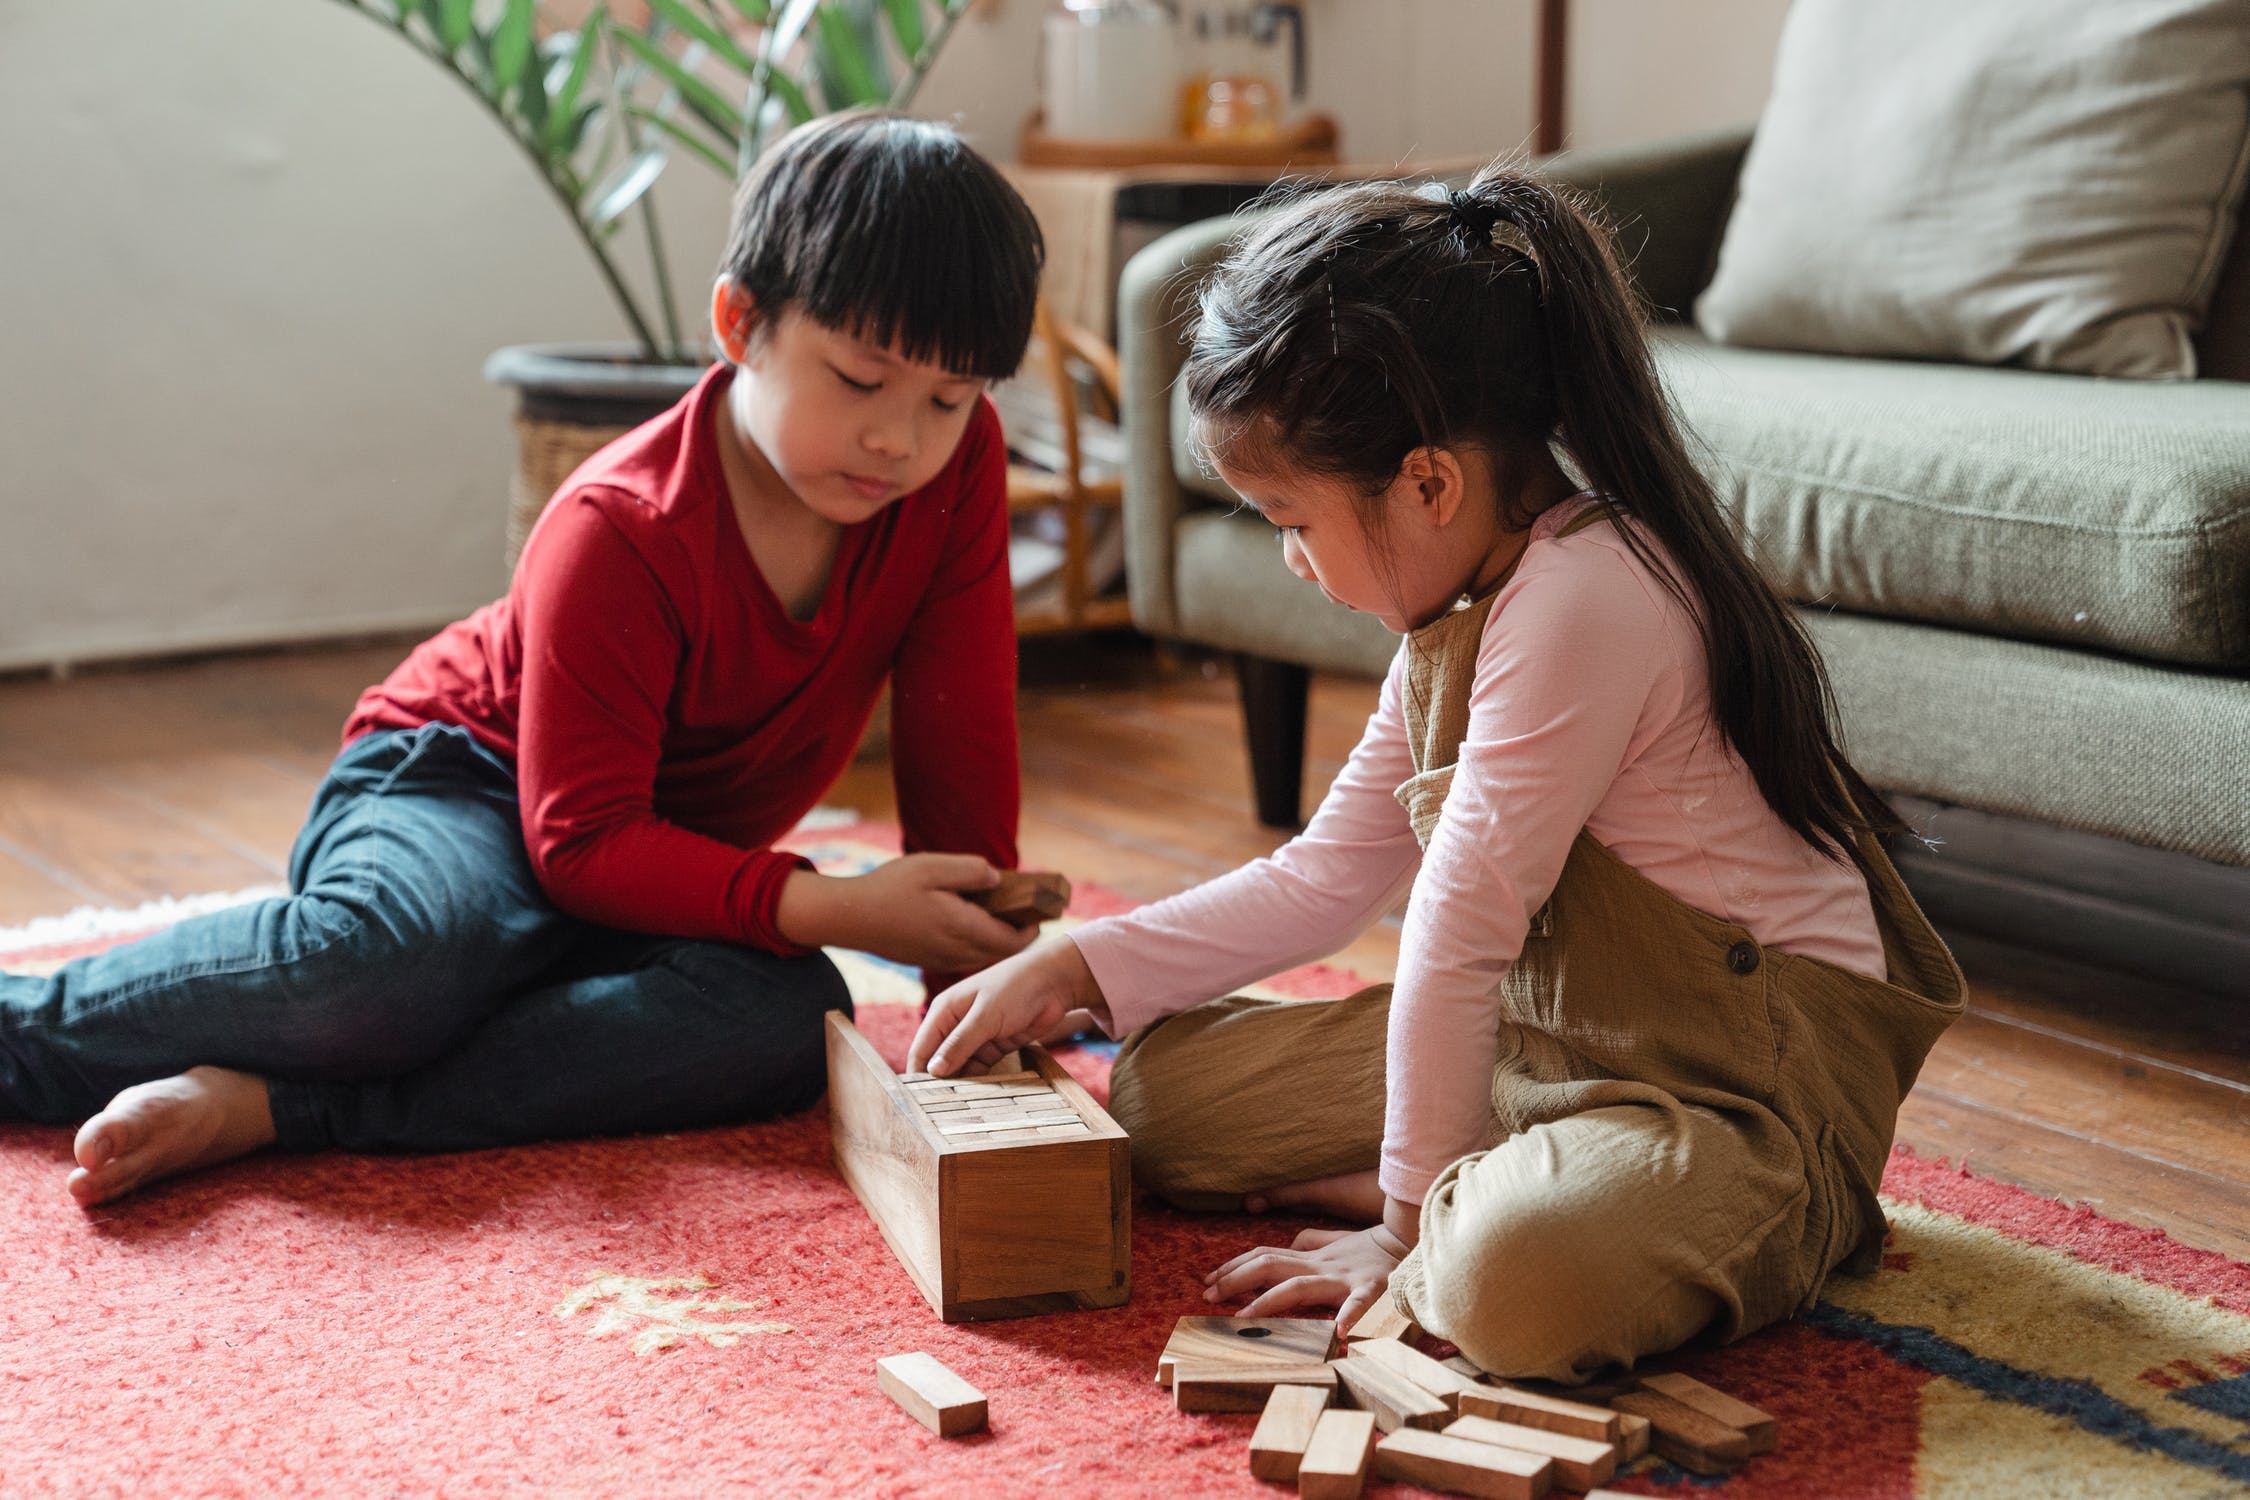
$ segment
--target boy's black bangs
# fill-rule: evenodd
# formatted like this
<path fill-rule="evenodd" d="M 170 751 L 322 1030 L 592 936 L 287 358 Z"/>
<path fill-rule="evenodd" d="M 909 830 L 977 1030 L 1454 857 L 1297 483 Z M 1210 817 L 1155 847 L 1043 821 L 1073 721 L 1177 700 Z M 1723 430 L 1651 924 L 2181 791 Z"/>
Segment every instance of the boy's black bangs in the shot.
<path fill-rule="evenodd" d="M 887 117 L 861 117 L 820 132 L 794 153 L 785 142 L 770 169 L 747 182 L 726 269 L 769 309 L 795 306 L 817 322 L 970 378 L 998 380 L 1015 373 L 1030 337 L 1044 248 L 1035 219 L 1005 179 L 943 126 Z"/>

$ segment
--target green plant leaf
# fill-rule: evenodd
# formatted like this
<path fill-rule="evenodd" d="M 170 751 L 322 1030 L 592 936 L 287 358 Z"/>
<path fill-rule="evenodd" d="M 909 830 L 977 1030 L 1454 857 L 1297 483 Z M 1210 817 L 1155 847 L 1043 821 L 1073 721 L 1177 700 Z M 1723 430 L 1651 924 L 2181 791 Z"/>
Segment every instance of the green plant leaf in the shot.
<path fill-rule="evenodd" d="M 711 52 L 745 75 L 752 72 L 755 66 L 753 59 L 741 49 L 738 43 L 722 29 L 679 0 L 648 0 L 649 8 L 684 33 L 703 43 Z"/>
<path fill-rule="evenodd" d="M 684 102 L 715 130 L 730 139 L 738 138 L 743 128 L 740 113 L 716 88 L 647 37 L 628 29 L 612 26 L 610 33 L 679 92 Z"/>
<path fill-rule="evenodd" d="M 734 7 L 747 20 L 756 25 L 763 26 L 769 24 L 772 18 L 772 8 L 770 0 L 730 0 Z"/>
<path fill-rule="evenodd" d="M 473 0 L 425 0 L 425 8 L 434 12 L 432 18 L 440 44 L 449 56 L 457 52 L 468 39 L 473 29 Z"/>
<path fill-rule="evenodd" d="M 606 20 L 606 9 L 597 3 L 576 35 L 576 43 L 567 71 L 555 87 L 545 126 L 544 143 L 550 152 L 567 157 L 573 155 L 585 128 L 585 118 L 578 113 L 577 106 L 598 50 L 601 29 Z"/>
<path fill-rule="evenodd" d="M 668 161 L 668 153 L 663 146 L 650 146 L 630 158 L 592 191 L 593 204 L 586 214 L 587 225 L 598 230 L 611 226 L 651 188 L 661 175 Z"/>
<path fill-rule="evenodd" d="M 813 19 L 813 50 L 815 66 L 821 78 L 823 93 L 831 111 L 887 100 L 889 90 L 878 81 L 875 65 L 855 23 L 833 0 L 828 0 L 817 7 Z"/>
<path fill-rule="evenodd" d="M 635 118 L 658 128 L 675 141 L 686 148 L 731 182 L 734 174 L 734 163 L 731 158 L 686 130 L 676 122 L 658 113 L 635 105 L 630 111 Z"/>
<path fill-rule="evenodd" d="M 911 67 L 922 50 L 925 36 L 921 13 L 921 0 L 883 0 L 885 14 L 890 23 L 892 33 L 903 59 Z"/>
<path fill-rule="evenodd" d="M 533 52 L 536 0 L 507 0 L 506 8 L 491 37 L 493 94 L 497 97 L 506 95 L 523 76 Z"/>
<path fill-rule="evenodd" d="M 768 71 L 765 83 L 767 93 L 781 100 L 793 125 L 807 123 L 818 115 L 809 97 L 795 81 L 778 69 Z"/>

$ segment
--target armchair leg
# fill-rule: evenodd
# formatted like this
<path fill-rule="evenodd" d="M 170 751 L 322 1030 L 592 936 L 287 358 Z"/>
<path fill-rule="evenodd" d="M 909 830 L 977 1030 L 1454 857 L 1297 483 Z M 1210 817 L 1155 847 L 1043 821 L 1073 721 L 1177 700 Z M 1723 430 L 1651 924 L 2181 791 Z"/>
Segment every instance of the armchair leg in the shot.
<path fill-rule="evenodd" d="M 1293 829 L 1301 826 L 1301 798 L 1310 670 L 1303 665 L 1238 653 L 1236 665 L 1251 764 L 1256 811 L 1260 822 L 1271 827 Z"/>

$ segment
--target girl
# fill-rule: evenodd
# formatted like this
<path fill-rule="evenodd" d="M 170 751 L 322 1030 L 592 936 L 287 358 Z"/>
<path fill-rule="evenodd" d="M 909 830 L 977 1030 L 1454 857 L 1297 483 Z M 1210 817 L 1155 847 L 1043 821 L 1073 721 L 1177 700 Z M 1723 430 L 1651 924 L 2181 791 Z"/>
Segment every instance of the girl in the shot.
<path fill-rule="evenodd" d="M 1228 483 L 1274 525 L 1291 570 L 1405 637 L 1363 738 L 1306 831 L 1267 860 L 1002 964 L 940 996 L 911 1047 L 938 1074 L 986 1062 L 1081 1007 L 1125 1041 L 1111 1087 L 1143 1181 L 1183 1206 L 1314 1206 L 1370 1226 L 1245 1252 L 1206 1277 L 1211 1301 L 1259 1292 L 1246 1314 L 1336 1304 L 1347 1327 L 1382 1292 L 1494 1375 L 1577 1380 L 1702 1337 L 1730 1339 L 1809 1304 L 1832 1267 L 1871 1264 L 1886 1228 L 1874 1195 L 1901 1098 L 1963 996 L 1959 971 L 1896 877 L 1877 839 L 1901 826 L 1836 745 L 1823 670 L 1792 615 L 1742 554 L 1666 411 L 1631 295 L 1601 231 L 1553 184 L 1491 168 L 1462 193 L 1371 183 L 1304 198 L 1262 222 L 1205 285 L 1185 380 L 1199 444 Z M 1395 983 L 1331 1003 L 1207 998 L 1336 948 L 1391 908 L 1412 885 Z"/>
<path fill-rule="evenodd" d="M 824 1089 L 823 1012 L 850 1004 L 822 945 L 842 944 L 958 975 L 1020 950 L 1027 938 L 962 898 L 1014 862 L 1018 794 L 1003 442 L 983 386 L 1016 367 L 1029 337 L 1042 252 L 1037 226 L 1015 192 L 947 128 L 897 117 L 852 114 L 805 127 L 776 148 L 742 186 L 712 310 L 722 361 L 675 408 L 604 449 L 568 480 L 532 534 L 507 596 L 429 640 L 360 702 L 291 857 L 291 896 L 221 912 L 36 978 L 0 978 L 0 1119 L 85 1122 L 67 1188 L 83 1205 L 263 1146 L 452 1150 L 568 1135 L 675 1129 L 798 1110 Z M 846 765 L 886 676 L 892 678 L 895 772 L 906 856 L 859 878 L 831 880 L 774 848 Z"/>

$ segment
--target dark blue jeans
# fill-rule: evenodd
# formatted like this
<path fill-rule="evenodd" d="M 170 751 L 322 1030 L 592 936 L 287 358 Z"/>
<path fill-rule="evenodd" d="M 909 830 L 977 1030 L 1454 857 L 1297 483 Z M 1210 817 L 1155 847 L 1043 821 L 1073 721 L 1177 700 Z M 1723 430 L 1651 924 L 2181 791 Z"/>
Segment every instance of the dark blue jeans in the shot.
<path fill-rule="evenodd" d="M 777 1115 L 811 1105 L 825 1089 L 824 1012 L 851 1007 L 842 976 L 825 956 L 786 958 L 742 946 L 623 932 L 566 916 L 544 897 L 527 860 L 512 768 L 452 725 L 366 735 L 333 762 L 292 853 L 289 896 L 224 910 L 67 965 L 48 978 L 0 977 L 0 1118 L 75 1124 L 127 1086 L 209 1063 L 267 1076 L 279 1144 L 288 1148 L 455 1150 L 558 1137 L 689 1128 Z"/>

